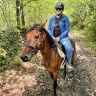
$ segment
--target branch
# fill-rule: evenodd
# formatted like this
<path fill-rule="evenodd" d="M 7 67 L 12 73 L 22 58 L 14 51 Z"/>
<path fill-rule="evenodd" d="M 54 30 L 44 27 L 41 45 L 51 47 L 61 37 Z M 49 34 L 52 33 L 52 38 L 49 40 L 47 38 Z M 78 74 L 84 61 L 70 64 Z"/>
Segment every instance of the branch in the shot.
<path fill-rule="evenodd" d="M 32 11 L 29 11 L 25 13 L 24 16 L 30 12 Z"/>
<path fill-rule="evenodd" d="M 26 6 L 26 5 L 32 1 L 37 1 L 35 0 L 29 0 L 26 4 L 21 7 L 22 8 Z"/>

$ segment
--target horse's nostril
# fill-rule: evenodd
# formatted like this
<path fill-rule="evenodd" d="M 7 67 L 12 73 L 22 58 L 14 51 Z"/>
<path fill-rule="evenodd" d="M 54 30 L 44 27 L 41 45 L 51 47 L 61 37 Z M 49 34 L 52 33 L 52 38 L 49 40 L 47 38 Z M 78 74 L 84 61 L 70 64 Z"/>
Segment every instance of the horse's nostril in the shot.
<path fill-rule="evenodd" d="M 22 58 L 24 57 L 20 56 L 21 59 L 24 59 Z"/>
<path fill-rule="evenodd" d="M 33 56 L 35 53 L 32 53 Z"/>
<path fill-rule="evenodd" d="M 23 60 L 21 61 L 27 62 L 28 61 L 28 57 L 26 56 L 21 56 L 19 57 Z"/>

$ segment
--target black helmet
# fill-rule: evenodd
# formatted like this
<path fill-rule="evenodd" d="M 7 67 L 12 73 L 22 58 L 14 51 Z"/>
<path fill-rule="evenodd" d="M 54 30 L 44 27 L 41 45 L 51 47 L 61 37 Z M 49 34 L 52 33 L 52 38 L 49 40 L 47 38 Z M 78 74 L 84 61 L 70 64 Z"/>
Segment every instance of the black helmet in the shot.
<path fill-rule="evenodd" d="M 55 6 L 55 8 L 62 8 L 64 11 L 64 4 L 61 2 L 57 2 Z"/>

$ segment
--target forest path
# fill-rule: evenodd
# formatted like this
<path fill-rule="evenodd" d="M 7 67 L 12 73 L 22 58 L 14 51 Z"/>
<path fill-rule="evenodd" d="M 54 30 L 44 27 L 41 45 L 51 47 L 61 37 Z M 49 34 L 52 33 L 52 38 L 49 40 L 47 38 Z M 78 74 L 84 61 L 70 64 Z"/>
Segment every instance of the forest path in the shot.
<path fill-rule="evenodd" d="M 23 66 L 25 68 L 19 68 L 19 70 L 13 69 L 5 71 L 4 73 L 0 75 L 0 78 L 4 78 L 4 80 L 1 80 L 0 83 L 0 96 L 53 96 L 53 82 L 51 78 L 49 73 L 46 71 L 45 70 L 43 66 L 37 63 L 41 63 L 39 61 L 35 61 L 34 60 L 35 64 L 29 63 L 24 63 Z M 93 56 L 87 49 L 82 46 L 82 41 L 77 39 L 77 37 L 72 33 L 70 33 L 70 37 L 74 39 L 76 43 L 76 53 L 74 67 L 75 67 L 74 74 L 73 76 L 67 73 L 68 74 L 65 81 L 64 79 L 63 81 L 63 69 L 61 69 L 59 75 L 58 79 L 57 96 L 96 96 L 96 57 Z"/>

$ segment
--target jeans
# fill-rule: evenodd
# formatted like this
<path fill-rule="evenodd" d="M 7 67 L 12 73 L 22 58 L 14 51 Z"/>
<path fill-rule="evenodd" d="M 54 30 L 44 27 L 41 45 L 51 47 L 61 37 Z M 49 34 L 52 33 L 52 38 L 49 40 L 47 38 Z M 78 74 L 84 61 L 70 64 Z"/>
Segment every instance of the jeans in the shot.
<path fill-rule="evenodd" d="M 67 58 L 66 63 L 71 64 L 72 52 L 72 46 L 70 42 L 70 39 L 67 37 L 60 40 L 61 45 L 62 43 L 65 49 L 65 53 Z"/>

